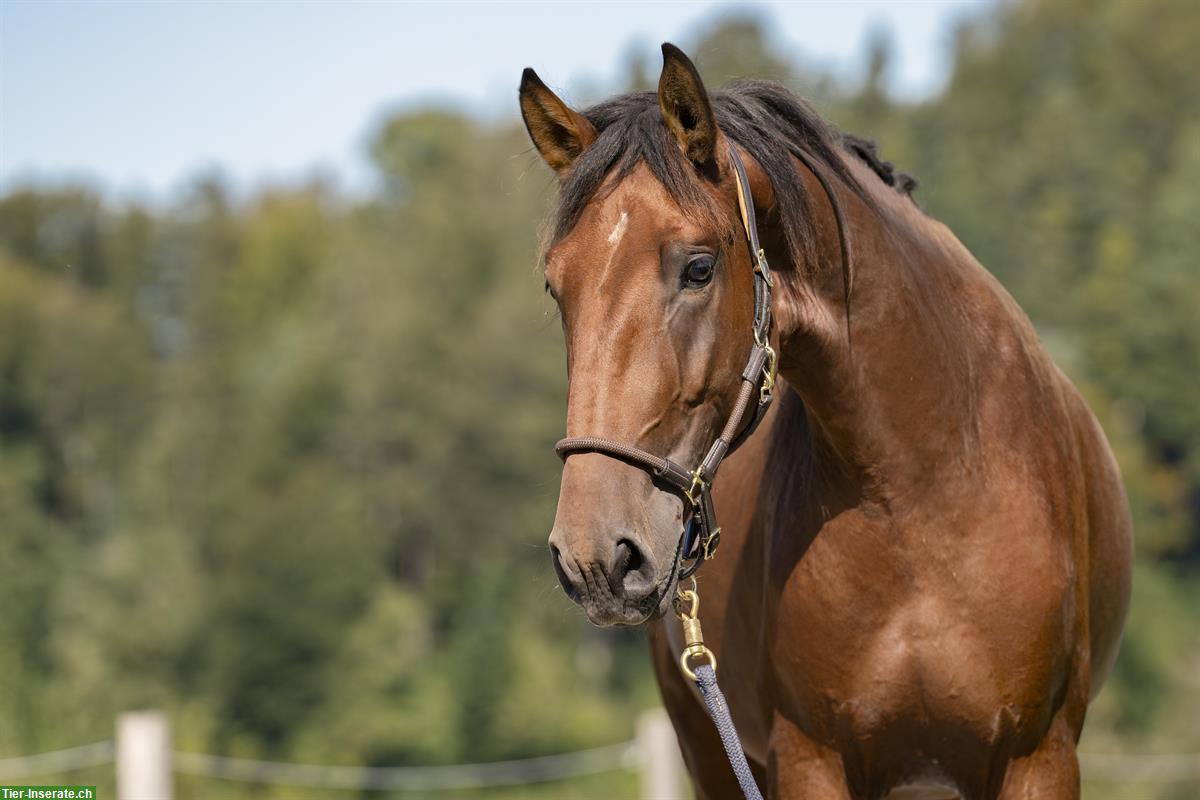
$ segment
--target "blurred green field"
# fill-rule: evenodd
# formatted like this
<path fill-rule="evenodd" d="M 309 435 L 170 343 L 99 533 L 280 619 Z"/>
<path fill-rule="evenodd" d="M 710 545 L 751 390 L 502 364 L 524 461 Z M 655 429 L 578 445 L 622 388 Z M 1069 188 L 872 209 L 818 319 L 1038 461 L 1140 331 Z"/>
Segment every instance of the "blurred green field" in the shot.
<path fill-rule="evenodd" d="M 133 707 L 166 709 L 180 750 L 319 764 L 426 765 L 522 758 L 629 740 L 637 711 L 657 703 L 642 631 L 595 631 L 560 593 L 546 550 L 560 467 L 551 447 L 563 429 L 565 378 L 560 329 L 537 268 L 537 227 L 551 197 L 553 179 L 530 148 L 515 113 L 494 123 L 438 107 L 407 110 L 378 125 L 371 148 L 381 187 L 373 197 L 350 199 L 322 182 L 236 197 L 216 178 L 198 181 L 178 204 L 160 208 L 117 201 L 85 186 L 15 189 L 0 199 L 0 522 L 0 759 L 110 738 L 116 714 Z M 1091 712 L 1080 749 L 1093 753 L 1200 753 L 1200 323 L 1200 6 L 1177 0 L 1041 0 L 1001 5 L 961 25 L 946 89 L 926 102 L 899 103 L 881 87 L 891 58 L 886 36 L 870 48 L 866 81 L 852 87 L 803 69 L 756 15 L 718 17 L 685 46 L 713 87 L 736 75 L 775 77 L 798 89 L 843 129 L 879 140 L 884 156 L 920 179 L 917 202 L 949 226 L 1022 303 L 1058 361 L 1084 391 L 1114 444 L 1133 503 L 1138 555 L 1133 607 L 1118 668 Z M 621 772 L 536 787 L 436 794 L 448 798 L 589 798 L 634 796 L 636 774 Z M 179 777 L 178 798 L 317 798 L 363 796 Z M 1085 778 L 1085 797 L 1184 799 L 1200 795 L 1200 781 L 1104 782 Z M 96 784 L 113 797 L 111 767 L 43 779 Z M 650 68 L 634 59 L 616 90 L 645 87 Z"/>

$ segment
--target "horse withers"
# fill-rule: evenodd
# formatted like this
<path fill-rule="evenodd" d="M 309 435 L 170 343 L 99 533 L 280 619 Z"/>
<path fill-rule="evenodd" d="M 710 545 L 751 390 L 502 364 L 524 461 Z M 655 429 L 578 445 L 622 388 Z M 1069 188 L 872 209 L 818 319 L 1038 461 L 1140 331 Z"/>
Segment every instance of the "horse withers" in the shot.
<path fill-rule="evenodd" d="M 723 532 L 721 550 L 699 570 L 700 618 L 756 781 L 771 798 L 1077 798 L 1081 784 L 1075 748 L 1087 709 L 1114 662 L 1129 601 L 1132 539 L 1128 508 L 1117 467 L 1101 429 L 1079 394 L 1048 357 L 1023 311 L 948 229 L 919 210 L 907 194 L 912 181 L 894 173 L 863 141 L 839 133 L 778 83 L 745 79 L 710 94 L 685 54 L 666 44 L 658 91 L 625 94 L 580 112 L 569 107 L 527 69 L 520 85 L 520 107 L 533 144 L 560 181 L 545 252 L 545 284 L 561 310 L 568 364 L 567 436 L 604 438 L 685 465 L 697 464 L 734 413 L 755 328 L 756 254 L 746 245 L 733 161 L 743 162 L 772 278 L 770 347 L 778 354 L 777 400 L 753 435 L 730 455 L 711 491 Z M 682 571 L 687 503 L 635 459 L 577 446 L 565 461 L 550 550 L 562 586 L 597 625 L 649 625 L 655 671 L 699 797 L 732 798 L 739 790 L 694 686 L 678 668 L 683 635 L 668 611 Z"/>

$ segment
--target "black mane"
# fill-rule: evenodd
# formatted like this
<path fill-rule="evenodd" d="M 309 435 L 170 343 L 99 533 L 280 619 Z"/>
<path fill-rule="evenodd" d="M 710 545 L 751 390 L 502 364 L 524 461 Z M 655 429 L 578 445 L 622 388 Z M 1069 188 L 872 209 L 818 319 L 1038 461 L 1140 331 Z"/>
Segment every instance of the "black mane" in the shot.
<path fill-rule="evenodd" d="M 816 265 L 815 236 L 808 192 L 792 156 L 803 153 L 864 199 L 871 201 L 838 152 L 843 149 L 862 159 L 886 184 L 907 195 L 917 182 L 905 173 L 896 174 L 891 164 L 881 160 L 873 142 L 840 133 L 803 100 L 774 81 L 742 79 L 709 94 L 719 128 L 758 162 L 771 179 L 793 263 Z M 573 229 L 584 209 L 610 175 L 619 182 L 642 161 L 684 209 L 704 215 L 713 211 L 691 164 L 687 162 L 662 120 L 656 92 L 635 92 L 608 99 L 581 112 L 599 132 L 596 140 L 582 153 L 562 184 L 550 228 L 551 242 L 559 239 Z"/>
<path fill-rule="evenodd" d="M 878 150 L 878 146 L 876 142 L 847 133 L 842 133 L 843 145 L 846 150 L 856 155 L 870 167 L 879 178 L 902 194 L 908 196 L 918 187 L 919 183 L 916 177 L 906 172 L 896 172 L 893 163 L 883 160 Z"/>

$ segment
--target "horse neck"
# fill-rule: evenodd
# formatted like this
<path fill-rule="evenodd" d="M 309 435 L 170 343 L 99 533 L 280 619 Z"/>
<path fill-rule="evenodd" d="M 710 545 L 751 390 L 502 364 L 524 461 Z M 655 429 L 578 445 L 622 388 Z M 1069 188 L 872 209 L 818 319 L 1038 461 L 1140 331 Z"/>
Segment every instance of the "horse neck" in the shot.
<path fill-rule="evenodd" d="M 839 264 L 840 244 L 831 206 L 816 179 L 810 189 L 827 222 L 818 226 L 821 251 L 832 255 L 822 273 L 830 279 L 800 282 L 798 270 L 786 270 L 779 330 L 782 376 L 804 402 L 816 451 L 841 462 L 841 469 L 821 471 L 845 476 L 861 494 L 887 502 L 888 496 L 910 488 L 905 484 L 926 481 L 970 438 L 973 398 L 972 330 L 961 310 L 964 287 L 984 288 L 985 274 L 951 234 L 917 210 L 910 200 L 883 186 L 875 175 L 855 163 L 852 168 L 880 207 L 874 210 L 850 190 L 835 188 L 848 227 L 854 274 L 847 312 Z"/>

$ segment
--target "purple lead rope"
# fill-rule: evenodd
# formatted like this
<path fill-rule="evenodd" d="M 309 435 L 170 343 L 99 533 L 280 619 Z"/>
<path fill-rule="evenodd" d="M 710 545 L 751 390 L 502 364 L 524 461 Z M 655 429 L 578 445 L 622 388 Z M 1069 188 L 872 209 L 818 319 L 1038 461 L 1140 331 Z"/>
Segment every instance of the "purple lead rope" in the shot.
<path fill-rule="evenodd" d="M 698 686 L 722 742 L 731 767 L 741 788 L 746 800 L 762 800 L 762 796 L 751 771 L 732 720 L 727 703 L 718 685 L 715 672 L 710 664 L 702 664 L 694 669 Z"/>

